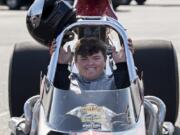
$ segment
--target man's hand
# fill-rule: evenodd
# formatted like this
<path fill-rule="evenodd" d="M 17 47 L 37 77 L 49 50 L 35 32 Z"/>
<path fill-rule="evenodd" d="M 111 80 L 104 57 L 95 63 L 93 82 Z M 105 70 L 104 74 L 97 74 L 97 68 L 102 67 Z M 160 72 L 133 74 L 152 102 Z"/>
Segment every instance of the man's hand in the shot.
<path fill-rule="evenodd" d="M 116 64 L 117 63 L 126 62 L 126 59 L 124 47 L 121 48 L 119 52 L 116 52 L 116 51 L 115 47 L 112 47 L 112 56 Z M 130 49 L 133 54 L 134 52 L 134 48 L 133 47 L 132 40 L 130 39 L 128 39 L 128 43 L 129 49 Z"/>
<path fill-rule="evenodd" d="M 72 56 L 70 45 L 69 47 L 68 45 L 67 50 L 66 52 L 62 46 L 60 49 L 58 61 L 59 64 L 67 64 L 72 61 L 73 54 Z M 55 42 L 54 40 L 50 45 L 49 43 L 50 48 L 49 46 L 49 52 L 51 56 L 52 54 L 55 50 L 56 49 Z"/>

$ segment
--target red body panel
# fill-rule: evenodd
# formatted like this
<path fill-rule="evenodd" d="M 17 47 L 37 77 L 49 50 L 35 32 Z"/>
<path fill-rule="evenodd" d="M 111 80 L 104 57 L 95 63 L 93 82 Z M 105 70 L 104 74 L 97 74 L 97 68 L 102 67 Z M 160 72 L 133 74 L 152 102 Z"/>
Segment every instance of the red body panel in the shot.
<path fill-rule="evenodd" d="M 117 16 L 115 14 L 114 10 L 113 10 L 109 0 L 77 0 L 77 2 L 75 6 L 77 11 L 77 15 L 84 16 L 109 16 L 115 19 L 117 19 Z"/>

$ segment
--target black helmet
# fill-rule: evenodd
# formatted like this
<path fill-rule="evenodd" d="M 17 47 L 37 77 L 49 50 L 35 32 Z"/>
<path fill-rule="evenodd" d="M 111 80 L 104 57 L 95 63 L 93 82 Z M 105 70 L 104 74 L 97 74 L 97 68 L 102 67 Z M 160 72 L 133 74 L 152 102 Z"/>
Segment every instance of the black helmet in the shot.
<path fill-rule="evenodd" d="M 42 44 L 46 45 L 56 37 L 64 28 L 66 26 L 76 21 L 76 15 L 75 11 L 72 6 L 68 3 L 62 0 L 59 0 L 52 3 L 44 0 L 35 0 L 35 1 L 32 5 L 28 11 L 27 17 L 26 20 L 28 30 L 32 37 L 36 40 Z M 50 0 L 53 1 L 55 0 Z"/>

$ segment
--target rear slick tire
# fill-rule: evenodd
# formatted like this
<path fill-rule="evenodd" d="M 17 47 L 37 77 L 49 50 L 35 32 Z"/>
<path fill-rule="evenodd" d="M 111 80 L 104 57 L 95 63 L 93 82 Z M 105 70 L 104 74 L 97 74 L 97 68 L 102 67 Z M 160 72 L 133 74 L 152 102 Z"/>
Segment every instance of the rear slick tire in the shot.
<path fill-rule="evenodd" d="M 176 122 L 178 112 L 179 102 L 179 85 L 178 66 L 176 53 L 171 42 L 162 40 L 140 40 L 138 41 L 134 41 L 135 51 L 134 57 L 135 63 L 138 69 L 138 70 L 143 72 L 143 76 L 144 84 L 145 95 L 153 95 L 158 97 L 163 100 L 163 101 L 166 105 L 166 121 L 170 121 L 174 123 Z"/>
<path fill-rule="evenodd" d="M 10 115 L 13 116 L 21 116 L 23 112 L 23 107 L 26 100 L 34 95 L 39 94 L 40 82 L 40 78 L 41 70 L 43 74 L 46 74 L 47 67 L 50 59 L 49 53 L 47 48 L 39 45 L 33 45 L 35 44 L 28 42 L 24 42 L 26 43 L 20 43 L 15 45 L 10 62 L 9 73 L 9 85 L 8 83 L 9 89 L 9 103 Z"/>

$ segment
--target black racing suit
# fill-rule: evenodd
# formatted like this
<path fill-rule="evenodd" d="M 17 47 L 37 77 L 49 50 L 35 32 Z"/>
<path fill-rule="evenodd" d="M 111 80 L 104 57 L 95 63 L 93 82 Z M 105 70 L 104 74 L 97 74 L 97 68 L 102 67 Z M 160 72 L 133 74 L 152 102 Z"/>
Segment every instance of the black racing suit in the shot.
<path fill-rule="evenodd" d="M 89 81 L 88 81 L 84 79 L 78 74 L 72 73 L 70 76 L 70 73 L 68 69 L 68 64 L 58 64 L 57 67 L 54 83 L 55 87 L 56 87 L 60 89 L 67 90 L 71 89 L 70 86 L 74 85 L 72 86 L 80 87 L 80 89 L 83 89 L 87 90 L 89 89 L 94 90 L 92 89 L 104 90 L 119 89 L 127 87 L 130 85 L 129 77 L 127 68 L 127 64 L 125 62 L 123 63 L 116 63 L 117 69 L 113 71 L 113 75 L 112 76 L 108 76 L 104 74 L 100 76 L 97 80 Z"/>

